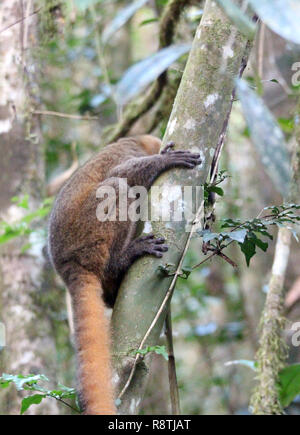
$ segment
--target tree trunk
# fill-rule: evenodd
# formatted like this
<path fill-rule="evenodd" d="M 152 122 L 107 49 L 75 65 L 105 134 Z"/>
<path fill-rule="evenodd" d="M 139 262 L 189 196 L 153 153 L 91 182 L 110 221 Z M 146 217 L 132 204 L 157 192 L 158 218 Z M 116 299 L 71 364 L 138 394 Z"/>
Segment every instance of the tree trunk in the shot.
<path fill-rule="evenodd" d="M 252 412 L 256 415 L 280 415 L 285 413 L 280 402 L 278 387 L 279 372 L 285 365 L 287 354 L 287 346 L 284 338 L 282 334 L 286 323 L 286 320 L 283 313 L 284 309 L 284 298 L 285 290 L 284 286 L 286 271 L 289 259 L 291 240 L 291 231 L 285 227 L 281 227 L 278 231 L 275 251 L 272 268 L 265 305 L 260 322 L 261 332 L 259 343 L 259 348 L 257 353 L 258 371 L 258 384 L 252 396 L 251 400 Z M 298 203 L 300 194 L 300 128 L 299 123 L 296 125 L 294 149 L 291 162 L 292 170 L 292 178 L 288 200 L 289 203 Z M 299 116 L 300 112 L 300 99 L 296 111 L 295 118 Z"/>
<path fill-rule="evenodd" d="M 33 15 L 1 33 L 0 55 L 1 59 L 0 76 L 0 135 L 1 149 L 0 174 L 2 189 L 0 198 L 1 218 L 10 224 L 22 218 L 28 212 L 10 202 L 12 197 L 28 194 L 30 210 L 35 210 L 40 204 L 44 188 L 44 155 L 38 119 L 30 114 L 38 97 L 37 92 L 38 67 L 35 59 L 33 64 L 32 55 L 39 42 L 37 36 L 37 16 Z M 44 373 L 54 380 L 56 372 L 56 358 L 55 344 L 50 320 L 41 307 L 42 290 L 41 290 L 43 258 L 41 250 L 44 244 L 35 240 L 38 232 L 34 231 L 30 236 L 32 247 L 22 254 L 21 248 L 28 241 L 21 237 L 1 246 L 0 269 L 1 278 L 0 285 L 0 318 L 6 329 L 6 345 L 0 355 L 1 372 L 16 374 Z M 34 10 L 34 2 L 27 0 L 2 0 L 1 9 L 0 30 L 28 15 Z M 20 410 L 20 394 L 12 388 L 1 391 L 1 413 L 18 414 Z M 45 401 L 38 407 L 31 407 L 28 413 L 54 414 L 58 412 L 56 402 L 50 399 Z"/>
<path fill-rule="evenodd" d="M 238 74 L 242 64 L 246 48 L 247 41 L 229 21 L 213 0 L 208 0 L 205 5 L 204 13 L 196 34 L 164 138 L 163 145 L 171 140 L 175 142 L 178 149 L 187 149 L 200 153 L 202 160 L 200 167 L 194 171 L 176 169 L 164 173 L 153 185 L 158 186 L 201 186 L 207 179 L 211 162 L 220 139 L 225 132 L 233 98 L 234 79 Z M 113 351 L 116 372 L 115 379 L 118 392 L 123 389 L 119 412 L 123 414 L 134 414 L 138 412 L 148 376 L 149 364 L 149 355 L 138 363 L 129 387 L 124 392 L 124 386 L 128 380 L 134 364 L 133 350 L 151 345 L 157 344 L 166 313 L 165 308 L 146 340 L 143 340 L 170 287 L 174 281 L 174 277 L 163 277 L 157 273 L 157 268 L 160 264 L 171 263 L 178 265 L 189 240 L 190 223 L 183 219 L 179 222 L 151 222 L 153 234 L 165 237 L 169 246 L 169 250 L 161 261 L 152 257 L 145 257 L 136 262 L 125 277 L 119 292 L 112 319 L 113 335 Z M 192 209 L 193 202 L 184 201 L 184 211 Z M 155 208 L 156 202 L 152 195 L 151 206 Z M 198 198 L 199 204 L 203 204 L 202 200 Z"/>

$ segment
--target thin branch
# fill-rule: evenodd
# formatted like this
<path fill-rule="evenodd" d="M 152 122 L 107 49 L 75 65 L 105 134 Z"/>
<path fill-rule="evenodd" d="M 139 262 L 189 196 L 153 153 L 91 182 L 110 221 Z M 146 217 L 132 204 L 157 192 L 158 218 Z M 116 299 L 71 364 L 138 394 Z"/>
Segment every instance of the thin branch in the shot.
<path fill-rule="evenodd" d="M 5 31 L 14 26 L 21 23 L 25 20 L 38 13 L 42 8 L 43 7 L 40 7 L 28 15 L 23 17 L 11 24 L 10 24 L 2 29 L 0 30 L 0 34 Z"/>
<path fill-rule="evenodd" d="M 265 24 L 262 22 L 260 22 L 259 42 L 258 47 L 258 73 L 261 80 L 263 77 L 263 70 L 264 52 L 265 32 Z"/>
<path fill-rule="evenodd" d="M 44 110 L 46 111 L 40 110 L 35 110 L 30 113 L 32 113 L 38 115 L 50 116 L 54 116 L 63 118 L 81 120 L 85 120 L 89 121 L 93 120 L 99 120 L 99 118 L 98 117 L 84 116 L 72 114 L 68 114 L 54 111 L 50 111 Z"/>
<path fill-rule="evenodd" d="M 91 14 L 94 22 L 95 28 L 95 36 L 96 50 L 99 64 L 101 71 L 103 75 L 105 84 L 109 87 L 111 94 L 113 100 L 117 108 L 117 114 L 119 120 L 119 108 L 117 100 L 115 96 L 114 88 L 113 87 L 110 80 L 107 66 L 104 54 L 104 47 L 102 46 L 100 33 L 98 29 L 97 16 L 93 2 L 90 6 L 90 8 Z"/>
<path fill-rule="evenodd" d="M 171 307 L 169 306 L 165 322 L 165 334 L 167 343 L 168 359 L 168 372 L 170 392 L 172 415 L 180 415 L 181 413 L 180 407 L 180 403 L 177 379 L 175 359 L 173 345 L 172 323 L 171 312 Z"/>
<path fill-rule="evenodd" d="M 77 409 L 72 406 L 63 400 L 54 396 L 50 395 L 47 396 L 55 399 L 68 407 L 72 410 L 79 414 L 81 414 L 81 412 Z"/>
<path fill-rule="evenodd" d="M 27 47 L 28 37 L 29 23 L 27 19 L 24 24 L 25 24 L 24 26 L 23 43 L 24 50 L 26 50 Z M 26 16 L 30 16 L 30 12 L 29 12 L 31 8 L 32 4 L 32 0 L 28 0 L 26 7 Z"/>

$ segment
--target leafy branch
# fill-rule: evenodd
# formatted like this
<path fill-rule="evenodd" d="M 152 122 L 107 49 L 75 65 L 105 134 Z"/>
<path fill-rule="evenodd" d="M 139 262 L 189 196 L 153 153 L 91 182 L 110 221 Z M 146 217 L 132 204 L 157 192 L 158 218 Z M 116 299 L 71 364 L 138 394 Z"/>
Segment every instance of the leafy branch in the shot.
<path fill-rule="evenodd" d="M 50 381 L 45 375 L 41 374 L 33 375 L 34 374 L 26 375 L 17 374 L 19 375 L 6 374 L 4 372 L 0 378 L 0 388 L 7 388 L 13 383 L 18 391 L 34 391 L 39 393 L 23 397 L 21 405 L 20 414 L 24 414 L 31 405 L 41 403 L 44 398 L 53 398 L 71 409 L 77 413 L 81 413 L 79 407 L 74 407 L 65 401 L 66 399 L 77 400 L 76 390 L 65 386 L 61 384 L 58 384 L 58 388 L 53 390 L 48 390 L 39 384 L 40 381 Z"/>
<path fill-rule="evenodd" d="M 245 257 L 248 267 L 251 259 L 256 253 L 257 247 L 266 252 L 268 247 L 268 243 L 260 238 L 260 236 L 266 237 L 272 240 L 273 238 L 269 231 L 269 227 L 276 225 L 279 227 L 285 226 L 288 224 L 295 224 L 300 221 L 300 216 L 294 213 L 300 209 L 300 205 L 294 204 L 284 204 L 279 206 L 273 206 L 265 207 L 263 211 L 270 210 L 271 213 L 259 218 L 260 214 L 256 218 L 242 222 L 242 220 L 224 219 L 221 228 L 231 228 L 231 230 L 218 233 L 207 230 L 196 231 L 199 236 L 203 238 L 203 246 L 202 250 L 206 255 L 208 251 L 212 251 L 212 255 L 200 263 L 193 267 L 193 269 L 199 266 L 216 254 L 218 255 L 234 266 L 232 261 L 221 252 L 232 243 L 236 241 Z M 293 233 L 296 239 L 297 237 L 296 232 L 291 228 L 289 228 Z"/>

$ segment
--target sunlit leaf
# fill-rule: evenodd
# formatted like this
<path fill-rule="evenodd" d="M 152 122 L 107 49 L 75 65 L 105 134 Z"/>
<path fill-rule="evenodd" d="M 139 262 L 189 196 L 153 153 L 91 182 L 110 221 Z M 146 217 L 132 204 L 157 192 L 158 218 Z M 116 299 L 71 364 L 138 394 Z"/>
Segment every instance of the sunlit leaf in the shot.
<path fill-rule="evenodd" d="M 154 22 L 158 22 L 158 18 L 150 18 L 152 19 L 148 19 L 141 22 L 139 26 L 141 27 L 145 25 L 150 24 Z"/>
<path fill-rule="evenodd" d="M 148 353 L 152 353 L 152 352 L 163 356 L 167 361 L 168 359 L 168 354 L 165 346 L 164 345 L 160 346 L 161 345 L 156 345 L 154 346 L 148 346 L 145 348 L 133 351 L 133 354 L 139 354 L 144 356 L 148 354 Z"/>
<path fill-rule="evenodd" d="M 243 243 L 247 234 L 247 229 L 242 229 L 238 230 L 229 232 L 228 235 L 230 238 L 231 239 L 236 241 L 240 243 Z"/>
<path fill-rule="evenodd" d="M 14 204 L 15 202 L 17 206 L 23 208 L 27 210 L 29 209 L 29 195 L 27 194 L 21 198 L 17 196 L 11 198 L 11 200 Z"/>
<path fill-rule="evenodd" d="M 41 402 L 46 396 L 45 394 L 34 394 L 34 395 L 26 397 L 22 400 L 22 402 L 20 414 L 23 414 L 31 405 L 36 404 L 40 404 Z"/>
<path fill-rule="evenodd" d="M 250 0 L 250 3 L 253 8 L 262 21 L 275 32 L 284 38 L 295 43 L 300 44 L 300 4 L 299 0 Z"/>
<path fill-rule="evenodd" d="M 115 91 L 115 95 L 118 101 L 121 106 L 125 104 L 143 90 L 152 82 L 175 61 L 181 56 L 189 51 L 191 44 L 178 44 L 163 49 L 151 56 L 135 64 L 128 69 L 116 86 Z"/>
<path fill-rule="evenodd" d="M 237 92 L 241 102 L 252 140 L 260 156 L 266 171 L 272 180 L 277 190 L 285 197 L 289 191 L 289 188 L 291 176 L 290 161 L 284 136 L 275 119 L 263 102 L 248 86 L 244 80 L 237 80 Z"/>
<path fill-rule="evenodd" d="M 278 118 L 277 122 L 278 120 L 279 125 L 284 132 L 287 133 L 292 133 L 294 130 L 294 121 L 293 119 L 279 118 Z"/>
<path fill-rule="evenodd" d="M 251 20 L 241 9 L 230 0 L 217 0 L 217 2 L 224 11 L 229 18 L 242 34 L 244 34 L 248 39 L 252 40 L 254 37 L 256 29 L 256 25 Z"/>
<path fill-rule="evenodd" d="M 224 194 L 224 193 L 223 189 L 217 186 L 211 185 L 213 186 L 209 186 L 209 188 L 208 188 L 210 192 L 213 192 L 219 195 L 219 196 L 223 196 Z"/>
<path fill-rule="evenodd" d="M 47 377 L 46 376 L 41 374 L 35 375 L 20 375 L 22 374 L 15 375 L 3 373 L 1 377 L 0 378 L 0 385 L 3 387 L 7 387 L 10 383 L 14 383 L 17 389 L 20 390 L 27 389 L 28 386 L 31 386 L 35 384 L 39 381 L 49 381 Z"/>
<path fill-rule="evenodd" d="M 283 407 L 287 407 L 300 392 L 300 364 L 293 364 L 281 370 L 279 374 L 279 386 L 280 400 Z"/>
<path fill-rule="evenodd" d="M 139 9 L 148 1 L 146 0 L 136 0 L 120 10 L 115 17 L 105 28 L 102 34 L 102 42 L 107 43 L 111 37 L 115 35 L 115 34 L 135 13 Z"/>

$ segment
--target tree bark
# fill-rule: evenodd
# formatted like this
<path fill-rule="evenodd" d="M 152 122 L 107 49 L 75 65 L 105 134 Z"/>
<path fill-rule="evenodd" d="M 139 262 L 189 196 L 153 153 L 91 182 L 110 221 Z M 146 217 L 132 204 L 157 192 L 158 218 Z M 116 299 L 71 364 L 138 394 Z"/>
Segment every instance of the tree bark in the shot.
<path fill-rule="evenodd" d="M 44 154 L 38 118 L 31 116 L 31 110 L 34 106 L 38 97 L 37 84 L 39 70 L 36 61 L 32 59 L 33 50 L 38 46 L 37 29 L 37 16 L 33 15 L 1 33 L 0 55 L 1 59 L 0 74 L 0 140 L 1 144 L 0 181 L 3 188 L 0 198 L 1 218 L 10 224 L 20 219 L 28 212 L 12 204 L 11 199 L 14 195 L 21 196 L 29 193 L 30 211 L 39 207 L 44 191 Z M 0 257 L 0 319 L 6 330 L 6 345 L 0 354 L 1 372 L 17 374 L 44 373 L 54 380 L 56 375 L 56 349 L 50 320 L 41 307 L 42 289 L 41 290 L 43 258 L 41 250 L 44 244 L 33 240 L 38 232 L 33 232 L 31 236 L 32 248 L 21 254 L 21 247 L 27 242 L 21 237 L 1 246 Z M 34 2 L 29 0 L 2 0 L 0 25 L 1 29 L 34 11 Z M 21 395 L 12 388 L 1 391 L 1 404 L 0 413 L 19 414 Z M 55 400 L 46 400 L 38 407 L 31 407 L 28 413 L 53 414 L 59 412 Z"/>
<path fill-rule="evenodd" d="M 235 78 L 238 74 L 246 51 L 247 40 L 230 22 L 214 1 L 208 0 L 205 5 L 204 13 L 200 24 L 197 29 L 193 44 L 163 141 L 163 146 L 172 139 L 178 149 L 187 149 L 201 153 L 202 162 L 199 168 L 193 171 L 176 169 L 164 173 L 153 185 L 158 186 L 201 186 L 207 179 L 212 159 L 221 136 L 225 133 L 232 102 Z M 189 237 L 190 227 L 184 219 L 179 222 L 152 221 L 149 225 L 155 234 L 165 237 L 169 246 L 169 250 L 161 261 L 152 257 L 145 257 L 137 261 L 129 271 L 121 285 L 112 318 L 113 338 L 113 352 L 116 372 L 115 380 L 118 391 L 122 390 L 130 374 L 134 361 L 132 351 L 138 349 L 164 299 L 174 277 L 162 277 L 157 272 L 157 268 L 160 264 L 171 263 L 178 266 Z M 123 395 L 119 409 L 120 414 L 136 414 L 143 396 L 149 368 L 149 354 L 137 366 L 129 387 Z M 166 309 L 153 328 L 143 347 L 157 344 L 166 313 Z M 194 203 L 185 201 L 184 210 L 192 209 Z M 152 195 L 151 206 L 155 208 L 156 202 Z M 199 204 L 203 202 L 198 198 Z"/>
<path fill-rule="evenodd" d="M 268 292 L 264 308 L 261 319 L 261 331 L 257 355 L 258 367 L 258 385 L 253 394 L 251 400 L 251 405 L 253 414 L 258 415 L 278 415 L 285 414 L 279 399 L 278 388 L 278 383 L 279 371 L 284 367 L 287 355 L 287 347 L 283 336 L 282 335 L 286 320 L 283 314 L 284 304 L 284 284 L 287 266 L 289 260 L 291 240 L 291 232 L 288 228 L 282 227 L 278 232 L 272 270 L 268 288 Z M 300 194 L 300 128 L 299 123 L 296 123 L 295 139 L 293 154 L 291 163 L 292 169 L 292 178 L 288 200 L 291 203 L 298 203 Z M 300 99 L 299 101 L 295 118 L 300 116 Z"/>

